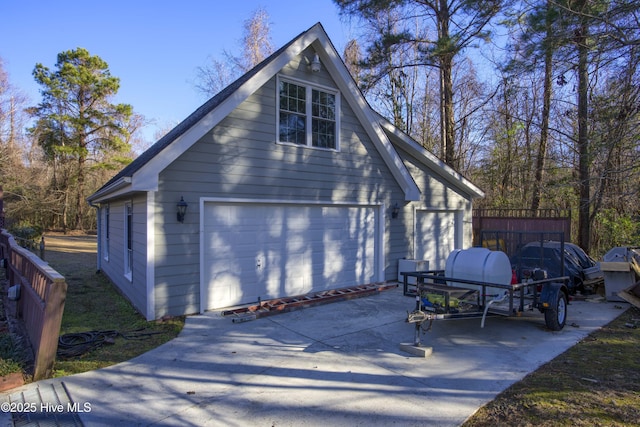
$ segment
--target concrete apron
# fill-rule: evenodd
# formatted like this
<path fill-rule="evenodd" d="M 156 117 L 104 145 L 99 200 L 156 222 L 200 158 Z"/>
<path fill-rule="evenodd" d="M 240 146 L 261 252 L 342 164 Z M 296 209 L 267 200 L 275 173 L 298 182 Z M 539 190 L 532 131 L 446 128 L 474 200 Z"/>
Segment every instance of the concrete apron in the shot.
<path fill-rule="evenodd" d="M 215 312 L 189 317 L 183 331 L 178 338 L 133 360 L 100 370 L 24 386 L 33 388 L 53 382 L 62 382 L 76 408 L 91 408 L 78 416 L 88 426 L 127 425 L 197 426 L 205 425 L 308 426 L 403 425 L 457 426 L 506 388 L 621 314 L 628 303 L 573 302 L 569 305 L 567 325 L 561 332 L 551 332 L 545 328 L 544 317 L 536 311 L 521 317 L 489 317 L 484 328 L 480 328 L 480 319 L 435 320 L 431 331 L 421 336 L 422 345 L 432 347 L 433 353 L 425 359 L 400 350 L 401 343 L 413 343 L 415 326 L 404 321 L 415 305 L 415 299 L 403 296 L 401 287 L 372 296 L 309 308 L 237 324 Z"/>

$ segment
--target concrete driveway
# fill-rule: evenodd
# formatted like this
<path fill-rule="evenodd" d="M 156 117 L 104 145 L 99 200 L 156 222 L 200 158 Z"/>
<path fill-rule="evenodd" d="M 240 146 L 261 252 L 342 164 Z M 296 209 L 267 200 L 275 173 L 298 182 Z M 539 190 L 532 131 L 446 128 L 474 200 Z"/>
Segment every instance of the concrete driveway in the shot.
<path fill-rule="evenodd" d="M 413 309 L 415 299 L 403 296 L 400 287 L 373 296 L 304 309 L 237 324 L 215 312 L 190 317 L 178 338 L 133 360 L 100 370 L 32 384 L 1 395 L 2 402 L 34 402 L 40 399 L 49 415 L 48 402 L 57 399 L 75 412 L 59 418 L 70 423 L 81 421 L 87 426 L 135 425 L 180 426 L 309 426 L 402 425 L 457 426 L 500 392 L 622 313 L 627 303 L 593 302 L 574 302 L 569 306 L 567 326 L 557 333 L 545 329 L 543 316 L 536 312 L 520 318 L 490 317 L 482 330 L 479 319 L 435 321 L 431 331 L 422 336 L 423 345 L 433 347 L 433 354 L 425 359 L 400 351 L 400 344 L 413 342 L 414 326 L 405 322 L 407 312 Z M 34 421 L 46 414 L 29 414 Z"/>

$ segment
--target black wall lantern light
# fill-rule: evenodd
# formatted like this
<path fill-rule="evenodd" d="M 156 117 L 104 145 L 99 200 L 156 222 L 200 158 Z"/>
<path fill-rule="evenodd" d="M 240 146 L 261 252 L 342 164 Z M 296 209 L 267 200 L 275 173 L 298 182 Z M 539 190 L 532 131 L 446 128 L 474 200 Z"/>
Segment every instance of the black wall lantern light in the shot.
<path fill-rule="evenodd" d="M 392 209 L 392 213 L 391 211 L 392 217 L 394 219 L 396 219 L 398 217 L 400 210 L 400 209 L 397 202 Z"/>
<path fill-rule="evenodd" d="M 184 200 L 182 196 L 181 195 L 181 199 L 177 204 L 177 221 L 181 223 L 183 223 L 188 205 Z"/>

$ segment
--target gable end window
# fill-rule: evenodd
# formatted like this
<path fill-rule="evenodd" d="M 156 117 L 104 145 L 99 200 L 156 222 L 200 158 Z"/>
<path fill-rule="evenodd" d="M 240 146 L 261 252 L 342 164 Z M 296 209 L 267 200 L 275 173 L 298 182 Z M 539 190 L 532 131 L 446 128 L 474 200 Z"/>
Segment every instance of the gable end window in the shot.
<path fill-rule="evenodd" d="M 338 134 L 339 124 L 337 119 L 339 108 L 339 93 L 302 83 L 279 79 L 278 86 L 278 142 L 334 150 L 338 150 Z"/>

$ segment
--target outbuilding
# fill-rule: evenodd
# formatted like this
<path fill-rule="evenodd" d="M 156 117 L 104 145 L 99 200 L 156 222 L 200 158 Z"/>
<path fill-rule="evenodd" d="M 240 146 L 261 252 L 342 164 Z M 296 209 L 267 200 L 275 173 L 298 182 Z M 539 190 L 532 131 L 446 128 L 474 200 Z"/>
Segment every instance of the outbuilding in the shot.
<path fill-rule="evenodd" d="M 454 249 L 472 245 L 472 201 L 484 193 L 370 108 L 319 22 L 298 36 L 196 110 L 87 199 L 98 212 L 98 266 L 147 319 L 196 313 L 276 298 L 357 285 L 397 280 L 399 259 L 428 260 L 430 268 L 443 268 L 447 256 Z"/>

